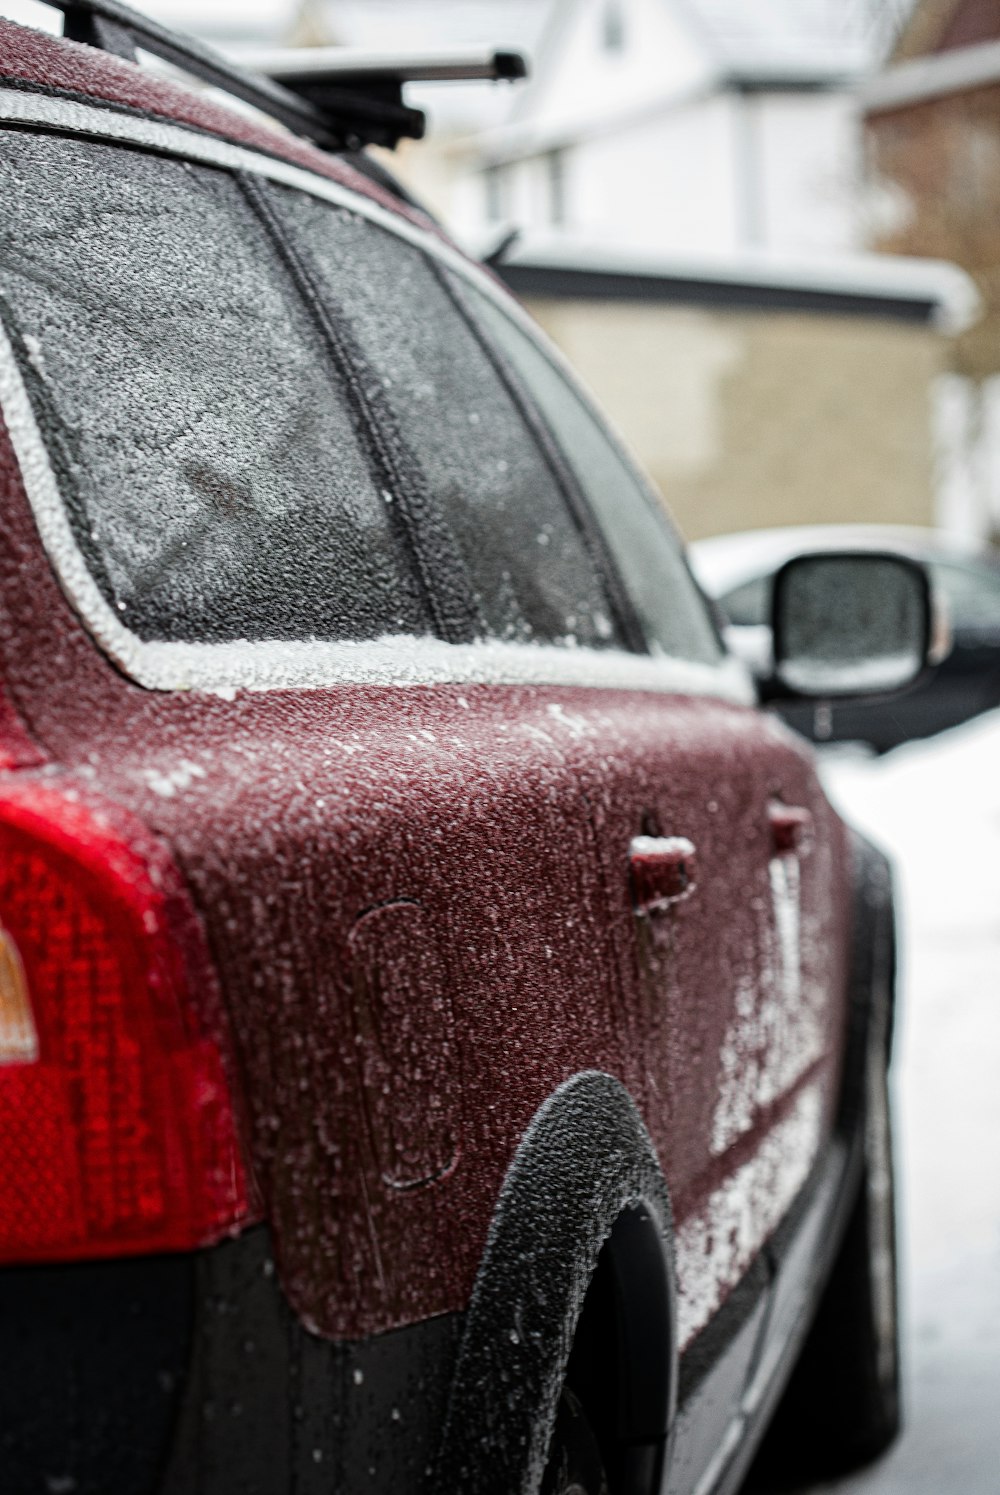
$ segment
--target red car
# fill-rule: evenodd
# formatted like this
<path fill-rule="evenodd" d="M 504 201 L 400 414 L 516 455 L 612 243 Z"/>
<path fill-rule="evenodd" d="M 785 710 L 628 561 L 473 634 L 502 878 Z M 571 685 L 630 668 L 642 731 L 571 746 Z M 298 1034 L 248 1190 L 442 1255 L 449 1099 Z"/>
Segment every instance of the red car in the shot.
<path fill-rule="evenodd" d="M 382 177 L 358 143 L 394 135 L 409 113 L 374 90 L 291 91 L 250 81 L 109 1 L 66 3 L 69 41 L 0 22 L 0 752 L 0 1462 L 4 1495 L 312 1495 L 319 1492 L 686 1494 L 735 1490 L 791 1377 L 780 1451 L 801 1442 L 825 1465 L 873 1455 L 891 1439 L 898 1418 L 891 1181 L 885 1091 L 893 992 L 892 896 L 885 861 L 842 825 L 820 791 L 808 746 L 757 711 L 744 670 L 728 656 L 656 500 L 519 306 Z M 137 41 L 246 96 L 325 143 L 325 150 L 111 56 Z M 816 653 L 793 562 L 786 587 L 788 658 Z M 897 571 L 913 597 L 899 615 L 918 669 L 927 631 L 921 578 Z"/>

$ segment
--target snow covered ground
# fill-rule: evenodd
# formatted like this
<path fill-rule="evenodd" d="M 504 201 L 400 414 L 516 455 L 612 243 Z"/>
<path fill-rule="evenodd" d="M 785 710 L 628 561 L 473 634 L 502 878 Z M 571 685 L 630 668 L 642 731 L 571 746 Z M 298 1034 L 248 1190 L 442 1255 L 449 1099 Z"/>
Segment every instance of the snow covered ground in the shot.
<path fill-rule="evenodd" d="M 830 755 L 823 768 L 829 791 L 846 816 L 895 856 L 899 880 L 904 957 L 895 1077 L 903 1261 L 906 1373 L 906 1432 L 892 1453 L 873 1469 L 823 1490 L 845 1495 L 994 1495 L 1000 1491 L 1000 713 L 995 713 L 923 744 L 911 744 L 879 760 Z"/>

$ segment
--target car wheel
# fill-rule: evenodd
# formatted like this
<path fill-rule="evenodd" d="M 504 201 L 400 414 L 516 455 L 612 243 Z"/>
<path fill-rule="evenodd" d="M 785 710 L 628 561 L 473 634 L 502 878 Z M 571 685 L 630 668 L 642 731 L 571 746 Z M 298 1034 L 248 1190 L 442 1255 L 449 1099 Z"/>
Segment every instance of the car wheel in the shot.
<path fill-rule="evenodd" d="M 862 1181 L 839 1254 L 800 1359 L 760 1452 L 757 1474 L 782 1480 L 836 1476 L 870 1462 L 889 1447 L 900 1427 L 900 1366 L 897 1303 L 897 1269 L 891 1129 L 886 1068 L 883 1056 L 876 1045 L 870 1058 L 866 1086 L 865 1158 Z"/>
<path fill-rule="evenodd" d="M 568 1388 L 564 1388 L 561 1395 L 547 1463 L 540 1489 L 540 1495 L 608 1495 L 608 1487 L 597 1441 L 578 1400 Z"/>

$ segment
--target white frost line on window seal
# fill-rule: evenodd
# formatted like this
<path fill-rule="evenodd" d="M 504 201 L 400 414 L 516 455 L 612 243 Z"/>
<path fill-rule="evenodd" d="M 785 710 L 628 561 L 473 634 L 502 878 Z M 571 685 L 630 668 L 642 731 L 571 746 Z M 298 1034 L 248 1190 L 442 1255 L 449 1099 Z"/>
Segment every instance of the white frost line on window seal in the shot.
<path fill-rule="evenodd" d="M 714 666 L 658 655 L 634 655 L 621 651 L 484 641 L 453 645 L 436 639 L 394 635 L 366 642 L 294 641 L 171 642 L 142 640 L 125 626 L 96 585 L 75 538 L 7 333 L 0 326 L 0 402 L 42 542 L 69 601 L 105 652 L 138 684 L 163 691 L 192 689 L 228 694 L 238 689 L 314 688 L 343 683 L 416 684 L 467 682 L 584 686 L 718 697 L 745 705 L 754 699 L 747 672 L 730 656 Z M 143 145 L 153 150 L 234 170 L 253 171 L 355 211 L 446 262 L 489 294 L 507 314 L 531 322 L 491 281 L 446 244 L 365 199 L 304 169 L 177 127 L 51 97 L 0 89 L 0 120 Z"/>

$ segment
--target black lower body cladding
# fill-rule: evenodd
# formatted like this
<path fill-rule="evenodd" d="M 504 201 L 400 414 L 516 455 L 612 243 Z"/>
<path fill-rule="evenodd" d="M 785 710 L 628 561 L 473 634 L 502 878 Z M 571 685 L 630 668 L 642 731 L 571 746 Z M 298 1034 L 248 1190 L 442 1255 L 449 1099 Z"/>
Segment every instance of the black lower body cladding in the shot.
<path fill-rule="evenodd" d="M 238 1239 L 195 1254 L 108 1262 L 9 1268 L 0 1272 L 0 1483 L 4 1495 L 327 1495 L 338 1492 L 393 1490 L 395 1495 L 417 1495 L 437 1447 L 463 1316 L 449 1315 L 357 1343 L 331 1343 L 309 1334 L 290 1311 L 279 1288 L 266 1229 L 258 1226 Z"/>

